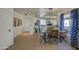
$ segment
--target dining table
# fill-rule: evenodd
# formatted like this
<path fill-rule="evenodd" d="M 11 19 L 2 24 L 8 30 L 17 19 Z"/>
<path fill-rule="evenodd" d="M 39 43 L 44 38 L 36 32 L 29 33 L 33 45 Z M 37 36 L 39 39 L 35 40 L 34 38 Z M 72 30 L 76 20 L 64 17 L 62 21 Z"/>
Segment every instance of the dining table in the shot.
<path fill-rule="evenodd" d="M 62 31 L 49 29 L 49 30 L 46 31 L 46 37 L 47 39 L 46 40 L 52 41 L 53 38 L 56 42 L 56 40 L 60 40 L 60 42 L 66 38 L 67 34 L 65 31 Z"/>

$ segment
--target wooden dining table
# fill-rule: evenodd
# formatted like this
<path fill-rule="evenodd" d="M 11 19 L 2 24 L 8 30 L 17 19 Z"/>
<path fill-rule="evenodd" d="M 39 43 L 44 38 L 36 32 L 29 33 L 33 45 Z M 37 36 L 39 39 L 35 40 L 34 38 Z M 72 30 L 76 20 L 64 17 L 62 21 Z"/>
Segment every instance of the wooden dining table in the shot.
<path fill-rule="evenodd" d="M 64 31 L 55 30 L 49 29 L 51 30 L 47 30 L 46 35 L 47 39 L 51 39 L 49 40 L 54 39 L 56 40 L 59 39 L 61 43 L 62 39 L 64 40 L 67 35 L 68 34 Z"/>

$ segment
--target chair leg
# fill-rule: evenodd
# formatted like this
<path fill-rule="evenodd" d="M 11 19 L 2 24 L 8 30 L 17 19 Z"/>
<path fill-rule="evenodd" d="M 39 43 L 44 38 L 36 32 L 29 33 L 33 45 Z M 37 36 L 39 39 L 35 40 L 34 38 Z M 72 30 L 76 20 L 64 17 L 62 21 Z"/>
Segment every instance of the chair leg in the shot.
<path fill-rule="evenodd" d="M 50 38 L 49 41 L 50 44 L 52 44 L 52 38 Z"/>
<path fill-rule="evenodd" d="M 45 43 L 44 40 L 41 40 L 40 43 L 41 47 L 43 47 Z"/>
<path fill-rule="evenodd" d="M 60 41 L 61 43 L 64 38 L 62 37 L 60 37 Z"/>

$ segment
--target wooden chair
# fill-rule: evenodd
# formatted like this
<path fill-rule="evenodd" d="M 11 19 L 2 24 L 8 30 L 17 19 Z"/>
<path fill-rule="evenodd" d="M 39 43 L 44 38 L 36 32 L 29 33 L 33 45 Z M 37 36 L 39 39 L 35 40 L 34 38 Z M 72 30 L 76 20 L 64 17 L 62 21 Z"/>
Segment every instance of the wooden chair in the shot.
<path fill-rule="evenodd" d="M 53 38 L 55 41 L 58 39 L 58 30 L 47 30 L 47 35 L 48 43 L 49 41 L 51 45 L 52 43 Z"/>
<path fill-rule="evenodd" d="M 46 35 L 46 41 L 50 43 L 51 43 L 52 35 L 52 30 L 47 30 Z"/>
<path fill-rule="evenodd" d="M 67 34 L 66 32 L 59 32 L 59 36 L 60 42 L 66 38 Z"/>
<path fill-rule="evenodd" d="M 58 39 L 58 32 L 59 34 L 58 30 L 52 30 L 52 38 L 56 40 Z"/>

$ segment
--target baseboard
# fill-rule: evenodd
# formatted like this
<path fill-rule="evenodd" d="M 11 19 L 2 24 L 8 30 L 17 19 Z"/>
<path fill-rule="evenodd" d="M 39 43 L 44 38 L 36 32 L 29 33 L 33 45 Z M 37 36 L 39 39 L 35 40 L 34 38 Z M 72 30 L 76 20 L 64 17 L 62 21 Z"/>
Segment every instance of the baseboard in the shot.
<path fill-rule="evenodd" d="M 13 37 L 15 38 L 20 35 L 22 34 L 22 32 L 17 35 Z"/>
<path fill-rule="evenodd" d="M 6 49 L 14 44 L 14 42 L 11 42 L 11 43 L 5 46 L 1 47 L 0 46 L 0 50 L 8 50 Z"/>
<path fill-rule="evenodd" d="M 14 40 L 10 45 L 6 46 L 8 47 L 4 49 L 6 50 L 11 46 L 14 44 Z"/>

